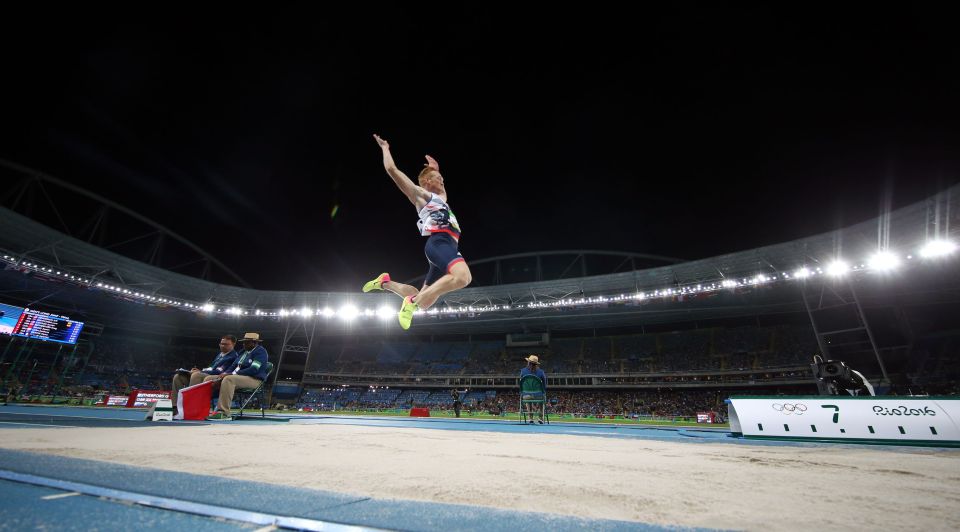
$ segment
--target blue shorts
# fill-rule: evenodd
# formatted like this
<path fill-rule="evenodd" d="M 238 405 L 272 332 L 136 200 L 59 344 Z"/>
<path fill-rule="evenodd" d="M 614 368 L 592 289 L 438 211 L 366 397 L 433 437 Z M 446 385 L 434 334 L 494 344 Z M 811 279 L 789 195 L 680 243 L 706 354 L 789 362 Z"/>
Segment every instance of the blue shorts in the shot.
<path fill-rule="evenodd" d="M 458 242 L 450 235 L 446 233 L 433 233 L 427 240 L 425 247 L 425 254 L 430 266 L 423 285 L 430 285 L 434 283 L 446 274 L 449 273 L 450 267 L 459 262 L 464 262 L 465 260 L 458 251 Z"/>

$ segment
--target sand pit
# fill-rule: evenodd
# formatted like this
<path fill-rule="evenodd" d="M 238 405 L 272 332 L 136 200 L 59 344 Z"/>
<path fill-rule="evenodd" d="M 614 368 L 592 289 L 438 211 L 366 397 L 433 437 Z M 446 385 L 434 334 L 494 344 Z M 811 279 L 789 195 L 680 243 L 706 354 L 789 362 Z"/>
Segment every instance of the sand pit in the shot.
<path fill-rule="evenodd" d="M 842 529 L 960 529 L 960 451 L 949 450 L 834 447 L 761 446 L 720 443 L 692 443 L 579 436 L 368 427 L 359 425 L 235 424 L 188 427 L 21 429 L 0 429 L 0 447 L 118 463 L 343 492 L 374 497 L 446 502 L 673 525 L 755 530 Z"/>

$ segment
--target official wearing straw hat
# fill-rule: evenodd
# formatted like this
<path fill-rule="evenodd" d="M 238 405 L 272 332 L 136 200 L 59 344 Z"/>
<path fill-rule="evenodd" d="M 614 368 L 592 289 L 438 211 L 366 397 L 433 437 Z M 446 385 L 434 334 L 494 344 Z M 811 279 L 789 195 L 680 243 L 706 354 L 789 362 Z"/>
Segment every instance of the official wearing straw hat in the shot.
<path fill-rule="evenodd" d="M 530 355 L 524 359 L 528 365 L 520 370 L 520 379 L 528 375 L 533 375 L 539 378 L 543 384 L 544 392 L 546 389 L 547 377 L 542 369 L 540 369 L 540 362 L 537 355 Z M 533 418 L 533 406 L 531 403 L 527 403 L 527 409 L 530 414 L 529 423 L 534 423 Z M 541 415 L 538 422 L 542 425 L 544 421 Z"/>

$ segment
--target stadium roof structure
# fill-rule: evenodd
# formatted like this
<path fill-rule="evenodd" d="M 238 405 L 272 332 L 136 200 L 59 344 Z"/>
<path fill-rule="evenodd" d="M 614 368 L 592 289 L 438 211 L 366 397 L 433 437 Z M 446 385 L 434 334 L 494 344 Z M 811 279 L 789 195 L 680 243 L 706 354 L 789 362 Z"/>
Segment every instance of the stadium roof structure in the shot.
<path fill-rule="evenodd" d="M 879 253 L 887 253 L 886 259 L 916 266 L 925 261 L 920 249 L 932 243 L 948 246 L 957 241 L 960 185 L 927 199 L 849 227 L 801 239 L 713 257 L 609 274 L 467 288 L 450 294 L 432 312 L 466 316 L 489 311 L 534 313 L 551 308 L 573 308 L 641 300 L 671 299 L 734 288 L 794 281 L 799 277 L 826 278 L 840 259 L 852 274 L 865 274 L 884 267 L 868 262 Z M 392 295 L 347 292 L 267 291 L 195 277 L 129 257 L 52 228 L 12 210 L 0 206 L 0 258 L 8 272 L 18 272 L 56 283 L 33 283 L 19 290 L 6 280 L 0 286 L 23 304 L 43 301 L 63 306 L 64 294 L 69 293 L 71 302 L 79 311 L 92 305 L 108 306 L 102 296 L 191 315 L 204 314 L 254 318 L 327 318 L 346 313 L 348 318 L 368 318 L 393 312 L 396 302 Z M 37 293 L 38 286 L 49 286 L 47 294 Z M 625 253 L 624 258 L 651 256 Z M 668 263 L 673 259 L 651 257 Z M 489 260 L 506 260 L 513 257 L 500 257 Z M 85 290 L 83 297 L 73 288 Z"/>
<path fill-rule="evenodd" d="M 210 253 L 181 235 L 135 210 L 75 184 L 41 172 L 0 159 L 0 179 L 5 183 L 0 193 L 0 204 L 16 212 L 24 212 L 33 219 L 44 222 L 69 236 L 164 269 L 184 272 L 208 280 L 217 277 L 245 287 L 250 286 L 246 281 Z M 175 259 L 177 262 L 163 261 L 164 257 Z"/>

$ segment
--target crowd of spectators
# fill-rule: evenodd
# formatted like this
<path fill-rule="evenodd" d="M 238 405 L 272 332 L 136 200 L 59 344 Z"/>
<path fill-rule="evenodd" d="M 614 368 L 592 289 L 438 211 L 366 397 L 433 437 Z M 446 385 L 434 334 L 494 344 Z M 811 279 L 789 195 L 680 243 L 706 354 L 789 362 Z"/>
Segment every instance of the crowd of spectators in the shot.
<path fill-rule="evenodd" d="M 799 386 L 759 390 L 695 389 L 676 389 L 672 388 L 612 391 L 604 390 L 557 390 L 548 392 L 548 411 L 557 415 L 569 414 L 582 417 L 612 416 L 668 418 L 677 417 L 692 417 L 701 412 L 725 413 L 724 400 L 732 394 L 804 394 L 815 393 L 815 387 L 811 384 L 805 387 Z M 374 394 L 368 389 L 351 388 L 305 389 L 294 408 L 306 410 L 384 410 L 428 407 L 432 409 L 450 410 L 454 407 L 450 390 L 380 390 Z M 517 413 L 519 405 L 519 391 L 488 390 L 472 391 L 462 394 L 464 407 L 468 412 L 497 413 Z"/>
<path fill-rule="evenodd" d="M 355 338 L 345 339 L 346 344 L 328 343 L 316 349 L 308 361 L 307 372 L 353 374 L 484 375 L 512 373 L 517 362 L 531 354 L 537 354 L 552 374 L 643 373 L 756 370 L 808 364 L 817 347 L 812 329 L 802 326 L 755 327 L 715 328 L 644 334 L 574 338 L 553 338 L 548 345 L 536 347 L 510 347 L 504 341 L 452 342 L 423 342 L 362 341 Z"/>

